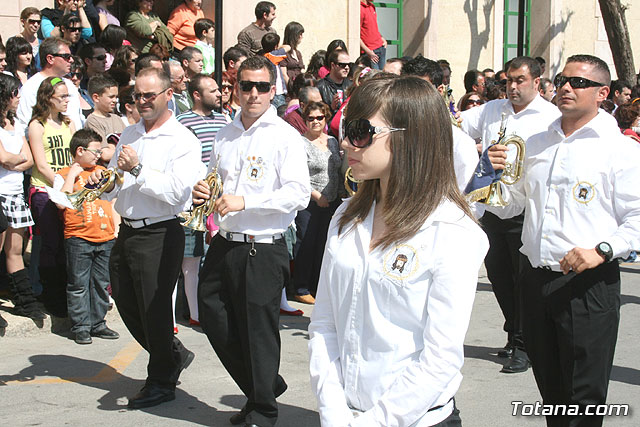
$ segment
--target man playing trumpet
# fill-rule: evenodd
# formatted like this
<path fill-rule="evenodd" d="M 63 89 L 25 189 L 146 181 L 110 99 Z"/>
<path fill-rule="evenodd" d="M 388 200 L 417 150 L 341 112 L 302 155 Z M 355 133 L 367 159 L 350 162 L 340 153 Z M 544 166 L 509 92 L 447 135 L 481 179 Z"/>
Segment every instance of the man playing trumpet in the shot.
<path fill-rule="evenodd" d="M 107 194 L 109 199 L 117 197 L 114 208 L 123 217 L 119 234 L 111 254 L 110 271 L 113 295 L 124 323 L 134 337 L 150 354 L 145 385 L 137 395 L 129 399 L 128 408 L 135 409 L 153 406 L 175 398 L 175 386 L 181 371 L 189 365 L 195 356 L 173 335 L 173 324 L 171 296 L 180 271 L 184 247 L 184 233 L 177 217 L 188 200 L 191 188 L 204 169 L 201 159 L 200 143 L 193 133 L 179 123 L 168 108 L 168 103 L 173 94 L 169 78 L 162 70 L 147 68 L 138 73 L 133 96 L 142 120 L 124 130 L 109 166 L 125 171 L 123 185 Z M 96 174 L 90 179 L 90 183 L 97 183 L 100 177 Z"/>

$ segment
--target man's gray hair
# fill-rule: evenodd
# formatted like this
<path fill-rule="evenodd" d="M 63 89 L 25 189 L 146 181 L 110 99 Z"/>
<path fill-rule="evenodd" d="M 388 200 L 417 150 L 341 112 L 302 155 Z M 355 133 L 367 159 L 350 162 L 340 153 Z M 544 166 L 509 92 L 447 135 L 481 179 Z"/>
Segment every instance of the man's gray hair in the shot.
<path fill-rule="evenodd" d="M 299 102 L 302 104 L 308 104 L 309 100 L 309 98 L 312 92 L 316 92 L 319 93 L 319 89 L 317 87 L 311 86 L 306 86 L 301 89 L 300 88 L 299 97 Z"/>

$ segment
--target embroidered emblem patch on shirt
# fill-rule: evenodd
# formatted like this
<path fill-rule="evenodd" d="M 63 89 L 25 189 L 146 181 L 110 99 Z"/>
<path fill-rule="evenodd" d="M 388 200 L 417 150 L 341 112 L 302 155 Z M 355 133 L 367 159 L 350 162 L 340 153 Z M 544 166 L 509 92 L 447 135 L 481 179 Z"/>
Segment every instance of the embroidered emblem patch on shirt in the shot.
<path fill-rule="evenodd" d="M 579 181 L 573 188 L 572 192 L 575 200 L 580 203 L 586 204 L 594 198 L 595 194 L 595 190 L 594 186 L 590 183 L 585 181 Z"/>
<path fill-rule="evenodd" d="M 258 182 L 262 178 L 264 174 L 263 160 L 261 157 L 249 156 L 246 158 L 249 162 L 249 166 L 247 168 L 247 176 L 249 180 Z"/>
<path fill-rule="evenodd" d="M 393 249 L 388 251 L 383 260 L 383 268 L 384 274 L 391 278 L 404 280 L 410 278 L 417 270 L 419 263 L 416 250 L 410 245 L 402 244 L 404 245 L 396 245 Z"/>

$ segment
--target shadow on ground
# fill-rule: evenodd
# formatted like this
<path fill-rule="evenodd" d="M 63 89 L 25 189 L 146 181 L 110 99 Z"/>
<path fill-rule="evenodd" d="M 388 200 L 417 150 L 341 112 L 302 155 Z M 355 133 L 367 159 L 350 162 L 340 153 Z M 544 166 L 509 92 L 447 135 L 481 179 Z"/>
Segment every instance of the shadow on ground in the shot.
<path fill-rule="evenodd" d="M 25 382 L 35 380 L 45 380 L 49 378 L 56 378 L 106 391 L 105 395 L 98 399 L 97 409 L 108 411 L 117 411 L 126 409 L 127 396 L 131 396 L 137 393 L 144 385 L 144 381 L 131 378 L 121 374 L 110 366 L 100 362 L 64 355 L 34 355 L 29 358 L 32 365 L 13 375 L 0 375 L 0 387 L 11 387 L 11 382 L 16 381 Z M 182 420 L 201 425 L 211 425 L 212 418 L 218 412 L 216 408 L 211 407 L 197 398 L 185 392 L 178 387 L 176 391 L 176 400 L 151 408 L 142 409 L 142 411 L 164 418 Z M 219 419 L 224 419 L 224 413 L 220 413 Z"/>

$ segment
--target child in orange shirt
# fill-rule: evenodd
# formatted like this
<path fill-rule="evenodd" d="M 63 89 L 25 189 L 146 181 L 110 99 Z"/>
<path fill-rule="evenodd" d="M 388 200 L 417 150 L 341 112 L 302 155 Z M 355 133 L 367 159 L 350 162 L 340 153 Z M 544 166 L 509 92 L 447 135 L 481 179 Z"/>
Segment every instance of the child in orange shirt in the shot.
<path fill-rule="evenodd" d="M 75 335 L 75 342 L 79 344 L 91 344 L 92 336 L 107 339 L 117 339 L 120 335 L 107 327 L 105 319 L 109 303 L 107 288 L 110 281 L 109 270 L 109 257 L 115 241 L 114 225 L 111 206 L 109 202 L 98 199 L 92 202 L 84 202 L 80 211 L 59 206 L 64 212 L 64 233 L 68 280 L 67 285 L 67 295 L 68 311 L 72 326 L 71 330 Z M 81 190 L 84 186 L 89 175 L 96 170 L 105 168 L 96 164 L 101 156 L 102 137 L 93 130 L 84 129 L 76 132 L 70 142 L 70 148 L 73 158 L 73 164 L 57 172 L 54 181 L 54 188 L 69 193 Z"/>
<path fill-rule="evenodd" d="M 271 103 L 277 108 L 286 103 L 286 96 L 287 92 L 282 70 L 279 65 L 286 57 L 287 53 L 291 50 L 291 46 L 287 45 L 279 45 L 280 41 L 280 37 L 275 33 L 268 33 L 263 36 L 261 40 L 262 48 L 262 54 L 273 64 L 276 75 L 276 93 Z"/>

